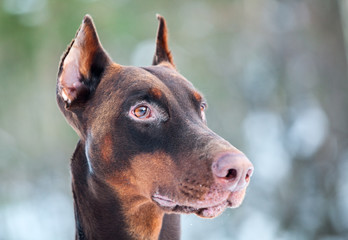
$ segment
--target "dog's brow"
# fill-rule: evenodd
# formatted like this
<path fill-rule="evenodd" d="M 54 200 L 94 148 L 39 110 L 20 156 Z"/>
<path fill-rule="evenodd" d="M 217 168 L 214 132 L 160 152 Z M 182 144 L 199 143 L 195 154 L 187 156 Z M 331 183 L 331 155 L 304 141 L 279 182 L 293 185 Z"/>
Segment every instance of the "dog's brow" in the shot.
<path fill-rule="evenodd" d="M 198 102 L 202 102 L 203 98 L 201 94 L 196 91 L 194 91 L 193 94 L 194 99 Z"/>
<path fill-rule="evenodd" d="M 149 91 L 149 94 L 156 99 L 160 99 L 161 98 L 163 94 L 161 90 L 155 87 L 153 89 L 152 87 Z"/>

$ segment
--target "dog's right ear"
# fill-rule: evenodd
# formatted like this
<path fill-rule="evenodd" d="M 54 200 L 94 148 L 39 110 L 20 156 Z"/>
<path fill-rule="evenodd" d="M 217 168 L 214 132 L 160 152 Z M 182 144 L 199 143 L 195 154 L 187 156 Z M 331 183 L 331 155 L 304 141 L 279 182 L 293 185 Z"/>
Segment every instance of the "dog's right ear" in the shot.
<path fill-rule="evenodd" d="M 175 68 L 175 66 L 171 52 L 168 45 L 168 32 L 166 23 L 165 18 L 158 14 L 156 16 L 159 22 L 159 24 L 157 32 L 156 43 L 156 47 L 155 54 L 153 58 L 153 65 L 157 65 L 163 62 L 167 62 L 168 63 L 173 67 Z"/>
<path fill-rule="evenodd" d="M 57 97 L 60 97 L 64 100 L 66 109 L 76 102 L 82 102 L 86 101 L 96 88 L 106 67 L 112 62 L 100 43 L 92 18 L 88 15 L 86 15 L 76 35 L 63 55 L 60 62 L 57 83 Z"/>

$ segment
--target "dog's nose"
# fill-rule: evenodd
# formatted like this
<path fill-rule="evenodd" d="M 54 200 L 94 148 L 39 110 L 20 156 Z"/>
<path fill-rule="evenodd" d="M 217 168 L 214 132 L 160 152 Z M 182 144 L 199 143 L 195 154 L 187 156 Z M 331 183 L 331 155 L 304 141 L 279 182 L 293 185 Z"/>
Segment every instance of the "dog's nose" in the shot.
<path fill-rule="evenodd" d="M 214 161 L 212 165 L 212 171 L 215 177 L 217 184 L 221 185 L 225 188 L 229 189 L 231 191 L 237 191 L 241 190 L 247 186 L 253 173 L 254 169 L 253 165 L 246 156 L 242 153 L 225 153 Z"/>

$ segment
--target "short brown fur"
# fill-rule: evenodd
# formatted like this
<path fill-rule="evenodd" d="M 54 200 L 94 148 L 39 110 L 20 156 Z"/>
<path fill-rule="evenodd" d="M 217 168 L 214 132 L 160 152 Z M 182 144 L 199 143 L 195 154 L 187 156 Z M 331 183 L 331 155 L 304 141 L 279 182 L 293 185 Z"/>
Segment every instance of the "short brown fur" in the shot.
<path fill-rule="evenodd" d="M 74 39 L 61 59 L 58 75 L 56 92 L 58 105 L 64 116 L 80 137 L 71 161 L 72 181 L 76 226 L 76 239 L 81 239 L 170 240 L 180 240 L 180 217 L 177 213 L 194 213 L 201 217 L 209 218 L 218 216 L 227 207 L 237 207 L 243 199 L 246 187 L 238 192 L 230 191 L 233 182 L 219 179 L 213 167 L 217 160 L 230 160 L 234 156 L 245 156 L 229 143 L 217 135 L 207 127 L 202 108 L 203 98 L 188 80 L 176 71 L 172 56 L 168 46 L 167 26 L 164 18 L 158 15 L 159 24 L 153 66 L 145 67 L 123 66 L 112 62 L 100 43 L 92 19 L 87 15 Z M 132 111 L 136 105 L 156 110 L 143 119 L 135 116 Z"/>

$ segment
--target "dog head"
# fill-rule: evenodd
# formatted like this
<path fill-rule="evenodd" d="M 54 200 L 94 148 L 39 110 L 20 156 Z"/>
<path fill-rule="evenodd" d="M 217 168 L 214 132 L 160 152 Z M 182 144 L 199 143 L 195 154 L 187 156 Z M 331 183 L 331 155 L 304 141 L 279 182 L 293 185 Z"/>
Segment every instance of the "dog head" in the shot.
<path fill-rule="evenodd" d="M 163 17 L 158 16 L 159 24 L 156 42 L 156 49 L 152 66 L 146 67 L 123 66 L 113 62 L 101 45 L 91 17 L 86 15 L 75 37 L 62 57 L 60 62 L 57 83 L 57 99 L 59 107 L 69 123 L 78 134 L 85 149 L 87 174 L 108 184 L 123 204 L 125 211 L 136 211 L 137 206 L 149 206 L 157 212 L 194 213 L 202 217 L 215 217 L 228 207 L 238 207 L 242 202 L 254 168 L 244 154 L 207 127 L 205 112 L 207 104 L 205 99 L 186 78 L 177 71 L 168 45 L 166 23 Z"/>

